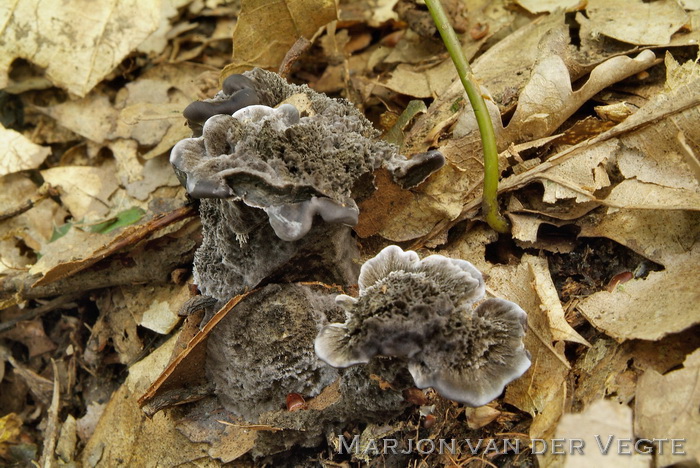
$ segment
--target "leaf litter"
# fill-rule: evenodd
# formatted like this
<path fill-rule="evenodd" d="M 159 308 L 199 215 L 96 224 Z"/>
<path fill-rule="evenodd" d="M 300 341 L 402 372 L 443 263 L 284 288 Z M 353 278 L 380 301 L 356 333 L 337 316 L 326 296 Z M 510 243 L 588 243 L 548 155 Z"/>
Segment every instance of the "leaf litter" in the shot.
<path fill-rule="evenodd" d="M 0 226 L 0 331 L 0 460 L 21 464 L 36 462 L 110 466 L 116 463 L 218 466 L 228 460 L 251 464 L 259 434 L 274 428 L 246 428 L 212 422 L 186 405 L 145 417 L 138 401 L 167 366 L 178 372 L 170 357 L 189 349 L 193 329 L 179 326 L 178 309 L 192 296 L 191 260 L 200 229 L 166 159 L 172 145 L 191 134 L 180 112 L 189 102 L 211 96 L 222 76 L 260 66 L 275 70 L 300 36 L 314 43 L 292 63 L 289 79 L 351 100 L 385 133 L 415 98 L 426 106 L 397 124 L 390 135 L 410 155 L 436 147 L 446 156 L 447 165 L 417 188 L 405 191 L 380 171 L 375 175 L 378 191 L 360 205 L 360 222 L 355 230 L 365 259 L 390 242 L 471 261 L 489 277 L 489 294 L 517 302 L 529 313 L 526 343 L 533 365 L 523 377 L 508 386 L 503 397 L 485 408 L 465 408 L 429 394 L 437 423 L 433 429 L 420 428 L 427 415 L 411 405 L 402 419 L 373 428 L 371 434 L 401 436 L 411 432 L 434 438 L 504 439 L 503 433 L 518 433 L 524 438 L 585 438 L 600 432 L 633 439 L 686 438 L 686 454 L 678 457 L 658 448 L 632 457 L 635 467 L 698 461 L 697 428 L 698 225 L 700 212 L 698 17 L 694 2 L 566 2 L 474 2 L 451 11 L 495 122 L 500 154 L 502 204 L 513 225 L 512 235 L 495 235 L 480 219 L 482 160 L 471 108 L 440 41 L 426 35 L 425 10 L 386 1 L 326 3 L 285 0 L 260 9 L 261 2 L 169 1 L 157 7 L 106 1 L 90 7 L 91 17 L 73 8 L 46 7 L 36 23 L 27 19 L 36 2 L 20 0 L 2 12 L 0 85 L 20 101 L 24 111 L 3 110 L 0 135 L 6 150 L 0 169 L 3 188 Z M 478 457 L 423 456 L 426 466 L 501 466 L 525 455 L 525 463 L 555 466 L 564 459 L 551 454 L 482 454 Z M 290 452 L 299 464 L 321 455 L 328 464 L 352 462 L 352 456 L 334 453 L 332 435 L 313 451 Z M 306 403 L 311 407 L 334 401 L 331 387 L 323 395 Z M 345 427 L 347 433 L 368 436 L 370 428 Z M 565 456 L 566 467 L 594 460 Z M 202 364 L 194 351 L 189 366 Z M 63 226 L 65 235 L 57 240 L 53 233 Z M 381 460 L 370 456 L 363 460 L 374 466 Z"/>

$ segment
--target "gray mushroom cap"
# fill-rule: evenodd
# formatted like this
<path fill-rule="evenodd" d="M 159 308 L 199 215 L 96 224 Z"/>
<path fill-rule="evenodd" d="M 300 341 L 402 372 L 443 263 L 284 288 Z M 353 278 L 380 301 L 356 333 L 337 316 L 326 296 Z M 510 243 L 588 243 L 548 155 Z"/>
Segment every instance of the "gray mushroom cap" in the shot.
<path fill-rule="evenodd" d="M 432 254 L 421 261 L 414 251 L 405 252 L 396 246 L 389 246 L 362 266 L 359 281 L 360 293 L 358 299 L 343 294 L 336 297 L 336 302 L 346 310 L 347 322 L 330 324 L 322 328 L 315 341 L 316 354 L 333 367 L 345 367 L 366 362 L 378 355 L 404 358 L 418 388 L 432 387 L 445 397 L 471 405 L 481 405 L 498 397 L 506 384 L 523 374 L 531 363 L 522 341 L 526 327 L 526 313 L 514 303 L 500 299 L 487 299 L 472 311 L 471 306 L 484 297 L 485 287 L 482 275 L 470 262 Z"/>
<path fill-rule="evenodd" d="M 196 198 L 236 198 L 253 207 L 262 209 L 267 213 L 272 227 L 279 238 L 286 241 L 298 240 L 308 233 L 313 223 L 314 217 L 318 214 L 325 222 L 357 225 L 359 211 L 353 199 L 346 195 L 339 201 L 326 195 L 317 182 L 309 179 L 296 180 L 292 177 L 284 177 L 284 173 L 289 171 L 282 161 L 268 160 L 251 156 L 249 151 L 237 154 L 237 140 L 262 130 L 278 136 L 282 139 L 288 128 L 301 122 L 298 110 L 290 104 L 284 104 L 277 108 L 260 105 L 254 105 L 243 108 L 230 115 L 214 115 L 204 123 L 202 137 L 181 140 L 172 150 L 170 161 L 183 180 L 189 194 Z M 204 153 L 211 157 L 202 160 L 197 157 Z"/>
<path fill-rule="evenodd" d="M 481 406 L 498 397 L 508 383 L 522 375 L 530 367 L 531 361 L 522 341 L 526 328 L 527 314 L 515 303 L 497 298 L 492 298 L 481 303 L 471 314 L 459 313 L 453 315 L 440 336 L 427 342 L 422 350 L 408 363 L 408 368 L 418 388 L 431 387 L 446 398 L 472 406 Z"/>
<path fill-rule="evenodd" d="M 288 84 L 279 75 L 259 69 L 240 75 L 232 75 L 223 82 L 223 90 L 212 99 L 190 104 L 184 113 L 196 136 L 177 143 L 172 151 L 170 160 L 178 177 L 193 198 L 229 198 L 266 211 L 277 236 L 286 241 L 298 240 L 308 232 L 317 214 L 327 223 L 356 224 L 359 212 L 352 192 L 366 194 L 374 169 L 383 166 L 390 170 L 398 183 L 407 188 L 419 184 L 444 164 L 444 158 L 438 151 L 430 151 L 408 159 L 400 155 L 396 146 L 377 139 L 378 131 L 347 101 L 335 100 L 311 90 L 307 87 Z M 311 104 L 311 112 L 302 116 L 294 106 L 281 103 L 294 94 L 305 94 Z"/>
<path fill-rule="evenodd" d="M 404 251 L 396 246 L 388 246 L 375 257 L 365 262 L 361 268 L 359 279 L 360 297 L 356 299 L 346 295 L 338 295 L 335 301 L 347 311 L 348 319 L 345 324 L 332 324 L 321 330 L 315 343 L 317 353 L 321 359 L 336 367 L 345 367 L 359 363 L 365 363 L 377 354 L 410 358 L 423 348 L 423 341 L 440 330 L 457 307 L 470 304 L 484 296 L 485 287 L 482 275 L 473 265 L 463 260 L 447 258 L 439 255 L 432 255 L 421 260 L 414 251 Z"/>

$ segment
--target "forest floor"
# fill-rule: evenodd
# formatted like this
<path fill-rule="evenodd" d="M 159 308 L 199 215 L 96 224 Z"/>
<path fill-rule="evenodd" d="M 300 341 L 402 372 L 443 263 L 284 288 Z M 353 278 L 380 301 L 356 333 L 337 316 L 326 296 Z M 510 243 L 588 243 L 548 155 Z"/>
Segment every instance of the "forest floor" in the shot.
<path fill-rule="evenodd" d="M 227 2 L 223 0 L 101 1 L 82 11 L 80 1 L 61 6 L 21 0 L 0 12 L 0 239 L 0 466 L 284 466 L 622 466 L 696 466 L 700 459 L 700 227 L 700 64 L 700 3 L 694 0 L 503 0 L 449 1 L 444 3 L 488 102 L 500 153 L 500 204 L 512 231 L 499 235 L 485 224 L 480 210 L 483 169 L 480 141 L 471 107 L 425 6 L 406 0 L 297 0 Z M 191 102 L 214 96 L 223 77 L 259 66 L 276 72 L 287 57 L 282 72 L 291 83 L 308 84 L 314 91 L 348 99 L 408 156 L 436 148 L 447 158 L 445 166 L 416 188 L 405 191 L 379 170 L 375 175 L 376 192 L 360 204 L 360 220 L 353 230 L 364 260 L 389 245 L 468 260 L 484 273 L 488 294 L 518 303 L 528 314 L 527 346 L 533 366 L 489 405 L 470 409 L 427 391 L 414 394 L 404 415 L 387 423 L 345 428 L 347 437 L 462 440 L 460 453 L 340 454 L 332 441 L 274 458 L 252 459 L 256 430 L 213 437 L 187 428 L 187 413 L 165 410 L 147 419 L 138 402 L 167 366 L 187 330 L 177 312 L 194 293 L 191 259 L 202 237 L 198 214 L 168 163 L 172 146 L 192 134 L 180 112 Z M 586 440 L 585 457 L 570 453 L 569 443 Z M 466 440 L 483 443 L 472 451 L 462 446 Z M 518 440 L 523 450 L 506 446 Z"/>

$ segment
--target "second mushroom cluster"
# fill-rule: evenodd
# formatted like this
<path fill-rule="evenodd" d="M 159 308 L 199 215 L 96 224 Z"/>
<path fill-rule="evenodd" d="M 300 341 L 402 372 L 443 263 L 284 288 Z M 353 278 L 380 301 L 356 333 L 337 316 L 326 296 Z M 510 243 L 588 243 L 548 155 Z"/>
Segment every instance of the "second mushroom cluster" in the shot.
<path fill-rule="evenodd" d="M 522 375 L 530 367 L 530 359 L 522 341 L 526 328 L 526 314 L 517 304 L 498 298 L 487 299 L 472 310 L 474 303 L 484 298 L 485 287 L 481 273 L 469 262 L 432 254 L 421 261 L 415 251 L 402 251 L 398 246 L 389 246 L 362 266 L 359 281 L 360 294 L 358 298 L 338 294 L 336 301 L 347 313 L 347 322 L 326 325 L 315 340 L 316 355 L 334 367 L 345 367 L 360 363 L 367 363 L 375 356 L 389 356 L 405 359 L 409 370 L 418 388 L 432 387 L 444 397 L 473 406 L 481 406 L 498 397 L 507 383 Z"/>

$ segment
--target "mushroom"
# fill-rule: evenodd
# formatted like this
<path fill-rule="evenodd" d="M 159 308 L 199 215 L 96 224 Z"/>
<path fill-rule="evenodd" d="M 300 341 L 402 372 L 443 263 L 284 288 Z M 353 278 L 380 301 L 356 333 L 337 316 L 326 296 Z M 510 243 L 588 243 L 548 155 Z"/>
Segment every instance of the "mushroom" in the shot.
<path fill-rule="evenodd" d="M 322 363 L 313 352 L 313 341 L 318 329 L 316 324 L 338 313 L 332 299 L 321 287 L 296 284 L 271 284 L 252 293 L 237 305 L 235 312 L 224 316 L 208 337 L 205 364 L 207 379 L 213 385 L 215 393 L 225 408 L 233 414 L 253 423 L 257 422 L 260 415 L 283 407 L 287 395 L 297 393 L 306 397 L 313 397 L 338 378 L 338 371 Z"/>
<path fill-rule="evenodd" d="M 367 363 L 376 355 L 396 357 L 406 361 L 417 388 L 431 387 L 447 398 L 474 406 L 480 406 L 498 397 L 508 383 L 521 375 L 529 368 L 530 360 L 522 341 L 526 328 L 526 314 L 517 304 L 498 298 L 487 299 L 472 310 L 472 305 L 483 298 L 485 287 L 482 275 L 470 262 L 432 254 L 421 261 L 414 251 L 405 252 L 396 246 L 389 246 L 362 266 L 359 281 L 359 298 L 339 294 L 335 300 L 347 313 L 346 323 L 332 323 L 322 328 L 315 341 L 315 351 L 322 360 L 334 367 L 346 367 L 360 363 Z"/>
<path fill-rule="evenodd" d="M 248 106 L 256 105 L 260 103 L 259 99 L 255 90 L 255 83 L 248 78 L 242 75 L 232 75 L 225 80 L 223 84 L 223 93 L 218 94 L 214 99 L 203 101 L 196 101 L 187 106 L 183 112 L 184 117 L 188 120 L 188 124 L 192 129 L 195 136 L 201 136 L 202 132 L 202 127 L 207 120 L 215 115 L 221 115 L 226 114 L 231 115 L 237 111 Z"/>
<path fill-rule="evenodd" d="M 378 131 L 347 101 L 331 99 L 304 86 L 287 84 L 278 74 L 256 69 L 243 75 L 233 75 L 225 80 L 223 89 L 214 99 L 191 104 L 184 112 L 193 128 L 201 128 L 201 135 L 182 140 L 172 150 L 170 160 L 180 180 L 192 197 L 199 198 L 204 237 L 203 243 L 195 257 L 195 280 L 203 293 L 224 301 L 270 278 L 277 281 L 299 281 L 322 280 L 330 283 L 353 284 L 358 271 L 352 259 L 358 254 L 349 229 L 358 222 L 357 197 L 372 191 L 372 171 L 381 166 L 388 168 L 401 185 L 411 186 L 421 182 L 445 163 L 440 152 L 433 151 L 407 159 L 400 155 L 396 146 L 378 139 Z M 302 115 L 296 107 L 282 102 L 298 93 L 306 96 L 312 109 Z"/>

